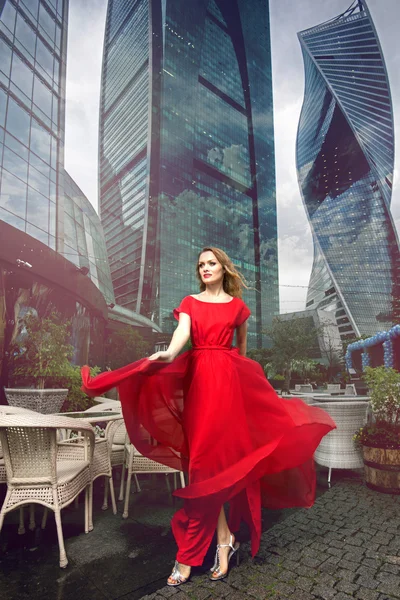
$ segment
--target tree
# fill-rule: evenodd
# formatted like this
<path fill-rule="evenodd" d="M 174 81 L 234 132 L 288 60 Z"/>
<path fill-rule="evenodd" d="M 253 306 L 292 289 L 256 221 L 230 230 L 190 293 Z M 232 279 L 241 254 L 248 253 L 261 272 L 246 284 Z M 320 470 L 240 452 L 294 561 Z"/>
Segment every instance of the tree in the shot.
<path fill-rule="evenodd" d="M 38 389 L 44 389 L 47 380 L 65 377 L 70 368 L 70 363 L 73 353 L 73 346 L 69 344 L 69 337 L 70 321 L 64 322 L 59 312 L 53 311 L 47 316 L 40 317 L 34 314 L 28 314 L 21 320 L 18 337 L 18 342 L 13 344 L 11 348 L 11 369 L 14 377 L 23 377 Z"/>
<path fill-rule="evenodd" d="M 298 317 L 294 316 L 289 319 L 283 319 L 279 317 L 275 317 L 270 328 L 264 331 L 272 341 L 271 358 L 277 370 L 282 370 L 285 377 L 283 391 L 289 391 L 290 382 L 293 366 L 296 361 L 304 361 L 310 359 L 316 350 L 320 328 L 315 327 L 310 317 Z"/>
<path fill-rule="evenodd" d="M 263 369 L 267 377 L 272 377 L 274 374 L 274 368 L 272 364 L 272 353 L 271 349 L 267 348 L 257 348 L 248 350 L 246 354 L 248 358 L 250 358 L 255 361 L 259 363 Z"/>
<path fill-rule="evenodd" d="M 106 344 L 106 366 L 113 370 L 117 369 L 146 356 L 149 352 L 151 348 L 150 344 L 142 337 L 138 331 L 132 328 L 126 328 L 112 333 Z"/>

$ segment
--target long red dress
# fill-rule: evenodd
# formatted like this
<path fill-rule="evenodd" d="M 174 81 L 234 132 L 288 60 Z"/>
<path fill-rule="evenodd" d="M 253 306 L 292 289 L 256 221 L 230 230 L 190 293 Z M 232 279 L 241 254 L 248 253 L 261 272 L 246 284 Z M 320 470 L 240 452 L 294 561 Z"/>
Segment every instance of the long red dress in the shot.
<path fill-rule="evenodd" d="M 118 387 L 124 418 L 131 441 L 142 454 L 169 466 L 189 472 L 189 484 L 174 494 L 185 499 L 184 507 L 173 518 L 172 527 L 179 549 L 177 561 L 194 566 L 201 564 L 213 534 L 221 506 L 230 500 L 230 529 L 236 531 L 242 519 L 250 526 L 253 556 L 258 550 L 261 532 L 261 504 L 271 508 L 302 506 L 311 507 L 315 496 L 315 477 L 313 454 L 322 437 L 336 426 L 325 411 L 307 405 L 298 399 L 283 400 L 278 397 L 258 363 L 240 355 L 232 345 L 235 329 L 249 317 L 250 311 L 242 300 L 234 297 L 229 303 L 209 303 L 187 296 L 173 313 L 176 319 L 182 311 L 190 316 L 192 349 L 180 355 L 171 363 L 151 361 L 145 358 L 112 372 L 105 372 L 91 380 L 88 367 L 82 369 L 84 389 L 90 395 L 102 394 L 114 386 Z"/>

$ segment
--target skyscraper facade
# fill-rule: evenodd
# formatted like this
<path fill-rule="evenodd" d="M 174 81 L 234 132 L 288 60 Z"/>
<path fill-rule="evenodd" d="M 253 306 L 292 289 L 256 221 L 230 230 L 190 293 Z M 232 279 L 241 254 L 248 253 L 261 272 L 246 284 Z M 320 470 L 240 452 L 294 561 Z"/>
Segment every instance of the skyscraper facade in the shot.
<path fill-rule="evenodd" d="M 62 170 L 64 150 L 64 126 L 68 0 L 23 0 L 16 2 L 1 0 L 0 5 L 0 219 L 25 232 L 54 250 L 63 251 L 63 189 Z"/>
<path fill-rule="evenodd" d="M 312 229 L 314 244 L 314 261 L 307 298 L 307 307 L 334 311 L 342 339 L 360 335 L 369 335 L 390 326 L 397 310 L 399 286 L 399 250 L 397 236 L 390 210 L 394 157 L 393 112 L 388 78 L 380 43 L 365 0 L 356 0 L 343 14 L 298 34 L 303 55 L 305 71 L 305 94 L 298 130 L 296 153 L 298 178 L 304 204 Z"/>
<path fill-rule="evenodd" d="M 149 317 L 168 331 L 172 329 L 171 310 L 185 294 L 196 292 L 195 266 L 198 252 L 205 245 L 220 246 L 228 252 L 251 285 L 245 297 L 254 315 L 250 322 L 250 343 L 255 346 L 261 342 L 261 330 L 278 311 L 278 274 L 272 94 L 268 0 L 195 0 L 189 3 L 182 0 L 139 0 L 127 3 L 122 0 L 109 0 L 105 34 L 101 96 L 100 135 L 100 213 L 105 233 L 115 295 L 118 303 Z"/>

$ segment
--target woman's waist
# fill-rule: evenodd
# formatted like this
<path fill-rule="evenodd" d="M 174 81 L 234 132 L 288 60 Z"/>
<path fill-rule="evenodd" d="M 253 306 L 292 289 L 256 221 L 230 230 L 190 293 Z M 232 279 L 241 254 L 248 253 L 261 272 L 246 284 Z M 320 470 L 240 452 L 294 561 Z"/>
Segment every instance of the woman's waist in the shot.
<path fill-rule="evenodd" d="M 226 345 L 228 344 L 197 344 L 192 346 L 192 350 L 196 351 L 203 350 L 212 350 L 229 351 L 236 350 L 237 348 L 233 346 L 231 345 L 233 344 Z"/>

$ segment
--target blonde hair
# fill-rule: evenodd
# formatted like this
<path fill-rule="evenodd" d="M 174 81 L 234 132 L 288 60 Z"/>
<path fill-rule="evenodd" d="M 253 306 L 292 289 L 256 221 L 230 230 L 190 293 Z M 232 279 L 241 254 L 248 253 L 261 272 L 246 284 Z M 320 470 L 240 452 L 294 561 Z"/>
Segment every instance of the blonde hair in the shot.
<path fill-rule="evenodd" d="M 242 298 L 242 294 L 243 288 L 248 289 L 245 279 L 238 269 L 233 263 L 227 254 L 221 249 L 214 247 L 204 247 L 199 253 L 196 268 L 196 275 L 199 281 L 200 292 L 206 290 L 206 285 L 202 280 L 199 271 L 199 261 L 201 254 L 208 251 L 213 253 L 218 261 L 222 266 L 224 271 L 223 284 L 223 288 L 226 293 L 234 297 Z"/>

